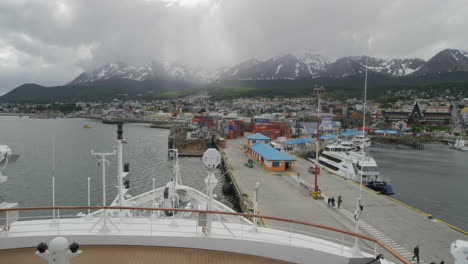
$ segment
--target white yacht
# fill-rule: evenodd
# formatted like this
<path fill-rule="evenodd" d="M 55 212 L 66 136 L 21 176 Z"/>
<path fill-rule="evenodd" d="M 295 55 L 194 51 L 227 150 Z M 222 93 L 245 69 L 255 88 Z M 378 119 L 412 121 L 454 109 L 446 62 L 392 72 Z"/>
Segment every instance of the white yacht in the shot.
<path fill-rule="evenodd" d="M 394 193 L 388 180 L 383 180 L 380 176 L 379 169 L 375 160 L 364 152 L 362 151 L 356 152 L 353 144 L 347 141 L 343 141 L 329 145 L 323 150 L 318 159 L 319 164 L 326 170 L 332 173 L 355 181 L 360 183 L 362 175 L 362 183 L 366 186 L 374 190 L 387 194 L 392 194 Z M 315 162 L 315 160 L 309 158 L 310 161 Z"/>
<path fill-rule="evenodd" d="M 356 135 L 352 138 L 352 141 L 354 144 L 358 149 L 364 147 L 365 150 L 371 146 L 371 140 L 363 133 L 361 133 Z"/>
<path fill-rule="evenodd" d="M 117 153 L 93 153 L 101 158 L 101 167 L 105 176 L 106 156 L 117 154 L 118 170 L 118 195 L 110 206 L 57 206 L 51 207 L 17 208 L 17 204 L 0 203 L 0 258 L 2 263 L 39 263 L 40 257 L 52 264 L 66 264 L 73 258 L 72 263 L 142 263 L 301 263 L 348 264 L 410 262 L 379 240 L 353 232 L 306 222 L 257 214 L 257 201 L 254 197 L 253 214 L 237 213 L 214 199 L 212 191 L 218 181 L 213 172 L 221 160 L 219 152 L 210 148 L 201 159 L 211 170 L 205 181 L 207 188 L 207 195 L 190 187 L 182 185 L 176 157 L 174 165 L 174 178 L 164 186 L 131 198 L 126 192 L 131 185 L 124 179 L 129 172 L 129 167 L 123 165 L 122 151 L 123 135 L 121 124 L 118 129 L 117 146 Z M 37 212 L 35 217 L 23 217 L 18 212 L 31 211 Z M 269 227 L 257 223 L 257 219 L 268 219 Z M 86 214 L 74 215 L 73 210 L 87 210 Z M 53 216 L 45 216 L 50 212 Z"/>

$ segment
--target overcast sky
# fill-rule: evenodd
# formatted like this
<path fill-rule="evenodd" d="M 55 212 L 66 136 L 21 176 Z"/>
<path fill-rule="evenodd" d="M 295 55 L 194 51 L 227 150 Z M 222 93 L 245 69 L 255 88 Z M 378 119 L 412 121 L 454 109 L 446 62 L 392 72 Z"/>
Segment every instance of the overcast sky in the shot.
<path fill-rule="evenodd" d="M 372 56 L 387 58 L 399 58 L 418 57 L 426 60 L 444 48 L 468 49 L 468 10 L 466 0 L 341 0 L 135 0 L 0 0 L 0 95 L 24 83 L 32 82 L 43 85 L 61 85 L 70 81 L 83 71 L 88 71 L 108 62 L 120 61 L 133 65 L 142 65 L 152 60 L 165 61 L 174 61 L 211 67 L 232 65 L 253 57 L 263 59 L 288 53 L 299 54 L 306 52 L 323 55 L 331 60 L 341 56 L 368 54 Z"/>

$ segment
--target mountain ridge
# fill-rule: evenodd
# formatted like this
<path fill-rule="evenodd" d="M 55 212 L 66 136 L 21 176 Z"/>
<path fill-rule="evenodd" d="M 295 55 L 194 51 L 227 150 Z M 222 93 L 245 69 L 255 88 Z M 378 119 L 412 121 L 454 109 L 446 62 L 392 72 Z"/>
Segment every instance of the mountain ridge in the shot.
<path fill-rule="evenodd" d="M 468 52 L 454 49 L 444 49 L 427 61 L 417 58 L 409 58 L 385 59 L 367 56 L 347 56 L 331 61 L 320 55 L 307 53 L 297 56 L 290 54 L 275 57 L 265 60 L 249 59 L 230 67 L 223 67 L 213 71 L 209 71 L 200 67 L 195 67 L 187 64 L 175 63 L 162 63 L 154 61 L 139 67 L 127 65 L 121 62 L 107 63 L 90 72 L 84 72 L 66 85 L 85 85 L 100 80 L 115 78 L 143 81 L 160 79 L 167 80 L 180 80 L 203 83 L 218 82 L 233 80 L 270 80 L 287 79 L 291 80 L 302 79 L 310 79 L 322 77 L 344 77 L 364 73 L 367 64 L 368 71 L 394 77 L 443 72 L 468 71 Z"/>
<path fill-rule="evenodd" d="M 271 58 L 263 61 L 255 59 L 249 59 L 231 67 L 225 67 L 211 72 L 202 68 L 179 63 L 162 63 L 153 61 L 140 67 L 130 66 L 122 62 L 108 63 L 101 66 L 90 72 L 82 73 L 66 85 L 47 87 L 34 84 L 25 84 L 18 87 L 0 97 L 0 102 L 47 103 L 58 101 L 69 102 L 84 100 L 111 100 L 115 98 L 152 98 L 156 95 L 167 91 L 188 90 L 214 86 L 225 87 L 233 85 L 260 87 L 284 85 L 286 90 L 289 86 L 312 87 L 317 85 L 356 88 L 361 87 L 367 59 L 367 68 L 371 78 L 370 86 L 413 85 L 422 85 L 446 83 L 468 83 L 468 52 L 454 49 L 446 49 L 439 52 L 426 62 L 420 59 L 384 59 L 362 56 L 349 56 L 330 61 L 317 54 L 304 54 L 300 56 L 288 54 Z"/>

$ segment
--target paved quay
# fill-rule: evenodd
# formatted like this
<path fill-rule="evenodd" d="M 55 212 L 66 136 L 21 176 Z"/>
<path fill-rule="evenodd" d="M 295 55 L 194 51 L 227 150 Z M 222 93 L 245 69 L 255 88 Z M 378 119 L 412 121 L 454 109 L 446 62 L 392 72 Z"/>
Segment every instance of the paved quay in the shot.
<path fill-rule="evenodd" d="M 263 169 L 259 164 L 255 164 L 254 168 L 249 168 L 244 165 L 249 157 L 245 152 L 244 147 L 247 141 L 245 137 L 227 141 L 227 146 L 224 150 L 224 154 L 233 170 L 235 179 L 241 190 L 248 195 L 248 199 L 253 199 L 254 186 L 256 182 L 260 182 L 258 197 L 260 214 L 306 221 L 330 226 L 347 230 L 354 231 L 355 222 L 353 213 L 356 208 L 356 200 L 359 195 L 359 184 L 328 173 L 323 169 L 319 176 L 318 184 L 325 199 L 321 200 L 314 200 L 299 181 L 307 183 L 312 186 L 314 177 L 308 170 L 312 163 L 297 157 L 295 172 L 284 173 L 270 172 Z M 458 239 L 468 240 L 467 235 L 433 219 L 429 219 L 427 215 L 414 209 L 406 207 L 398 202 L 378 194 L 371 190 L 362 187 L 362 198 L 361 203 L 364 207 L 360 221 L 360 233 L 379 239 L 391 247 L 407 259 L 411 260 L 413 247 L 420 245 L 420 263 L 439 262 L 443 259 L 447 263 L 453 263 L 453 258 L 450 252 L 450 244 Z M 344 198 L 340 209 L 327 207 L 327 197 L 333 197 L 337 200 L 339 194 Z"/>

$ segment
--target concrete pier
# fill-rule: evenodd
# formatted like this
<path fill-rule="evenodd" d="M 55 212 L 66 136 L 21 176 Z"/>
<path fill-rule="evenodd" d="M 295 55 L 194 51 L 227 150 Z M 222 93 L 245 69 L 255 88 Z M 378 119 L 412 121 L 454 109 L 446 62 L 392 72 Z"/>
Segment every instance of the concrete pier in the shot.
<path fill-rule="evenodd" d="M 265 171 L 258 163 L 252 169 L 243 165 L 249 158 L 245 151 L 246 137 L 232 140 L 228 140 L 226 148 L 222 150 L 227 166 L 231 167 L 233 180 L 246 199 L 253 199 L 254 186 L 256 182 L 260 183 L 258 196 L 260 213 L 262 214 L 307 221 L 353 231 L 355 226 L 354 213 L 356 206 L 356 200 L 359 195 L 359 184 L 335 175 L 330 174 L 322 169 L 318 179 L 318 184 L 325 199 L 321 200 L 314 200 L 306 186 L 313 186 L 314 176 L 307 170 L 313 163 L 299 158 L 296 162 L 295 171 L 282 173 Z M 364 207 L 360 221 L 360 233 L 379 239 L 391 247 L 407 259 L 411 260 L 413 248 L 418 244 L 420 248 L 420 263 L 439 262 L 443 259 L 447 263 L 453 263 L 453 258 L 450 253 L 450 244 L 458 239 L 468 240 L 466 233 L 436 219 L 432 219 L 430 215 L 419 211 L 389 197 L 381 195 L 366 188 L 362 188 L 362 203 Z M 337 200 L 339 194 L 344 198 L 340 209 L 328 207 L 326 198 L 333 197 Z"/>

